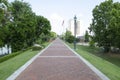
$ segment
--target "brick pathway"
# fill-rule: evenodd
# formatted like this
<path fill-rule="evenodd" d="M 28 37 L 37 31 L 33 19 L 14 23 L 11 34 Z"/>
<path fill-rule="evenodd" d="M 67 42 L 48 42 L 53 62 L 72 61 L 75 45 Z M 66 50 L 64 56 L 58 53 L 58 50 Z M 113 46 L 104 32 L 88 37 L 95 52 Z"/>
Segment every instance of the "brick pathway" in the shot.
<path fill-rule="evenodd" d="M 83 61 L 64 45 L 62 41 L 58 39 L 56 39 L 47 49 L 32 62 L 33 63 L 29 65 L 16 79 L 17 80 L 101 80 L 101 78 L 97 76 L 98 75 L 94 73 Z"/>

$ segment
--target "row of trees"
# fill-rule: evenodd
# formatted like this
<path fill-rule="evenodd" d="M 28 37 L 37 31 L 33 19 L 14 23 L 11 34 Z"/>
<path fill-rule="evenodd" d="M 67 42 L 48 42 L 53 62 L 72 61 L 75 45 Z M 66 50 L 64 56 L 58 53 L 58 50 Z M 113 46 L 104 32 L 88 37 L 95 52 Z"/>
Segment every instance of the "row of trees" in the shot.
<path fill-rule="evenodd" d="M 7 8 L 7 12 L 4 8 L 5 7 L 0 7 L 0 45 L 1 47 L 6 44 L 12 47 L 12 50 L 15 51 L 22 50 L 20 49 L 26 48 L 33 45 L 40 37 L 41 35 L 44 36 L 50 35 L 51 26 L 49 21 L 45 18 L 43 16 L 39 16 L 34 13 L 31 8 L 29 4 L 30 3 L 27 3 L 23 1 L 15 0 L 14 2 L 10 3 L 9 4 L 7 0 L 0 0 L 1 5 L 2 4 L 5 4 Z"/>
<path fill-rule="evenodd" d="M 96 43 L 97 43 L 98 46 L 103 47 L 104 47 L 105 51 L 105 52 L 109 52 L 111 47 L 118 48 L 120 49 L 120 3 L 118 2 L 113 2 L 113 0 L 106 0 L 106 1 L 101 3 L 101 4 L 96 6 L 93 10 L 93 16 L 92 23 L 89 28 L 89 29 L 92 34 L 92 40 Z"/>

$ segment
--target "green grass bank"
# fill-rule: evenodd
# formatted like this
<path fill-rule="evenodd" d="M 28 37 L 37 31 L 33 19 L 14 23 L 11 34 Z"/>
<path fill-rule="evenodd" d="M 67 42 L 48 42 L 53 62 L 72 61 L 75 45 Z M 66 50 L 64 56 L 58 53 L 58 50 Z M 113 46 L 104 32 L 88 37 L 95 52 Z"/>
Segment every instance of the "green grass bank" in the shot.
<path fill-rule="evenodd" d="M 114 55 L 114 57 L 107 54 L 102 54 L 104 53 L 99 52 L 99 48 L 94 48 L 87 46 L 77 45 L 77 47 L 76 52 L 83 57 L 97 68 L 112 80 L 120 80 L 120 66 L 119 68 L 120 61 L 120 57 L 116 56 L 116 58 Z M 67 44 L 72 48 L 73 48 L 73 45 L 71 44 Z"/>
<path fill-rule="evenodd" d="M 16 56 L 5 61 L 0 63 L 0 80 L 6 80 L 6 78 L 8 78 L 13 72 L 14 74 L 14 70 L 15 71 L 23 65 L 34 56 L 40 52 L 40 50 L 33 51 L 32 49 L 29 49 L 20 53 L 18 54 L 20 55 L 16 55 Z M 46 43 L 44 45 L 46 46 L 50 43 Z"/>

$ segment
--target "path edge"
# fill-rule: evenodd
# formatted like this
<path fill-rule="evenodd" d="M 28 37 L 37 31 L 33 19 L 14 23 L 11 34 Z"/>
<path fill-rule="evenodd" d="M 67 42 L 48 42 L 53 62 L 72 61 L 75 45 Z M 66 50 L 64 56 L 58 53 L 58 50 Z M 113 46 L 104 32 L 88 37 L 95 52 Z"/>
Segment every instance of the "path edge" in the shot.
<path fill-rule="evenodd" d="M 89 68 L 93 71 L 103 80 L 110 80 L 106 75 L 99 70 L 93 65 L 80 55 L 71 48 L 64 42 L 62 41 L 69 49 L 81 59 Z"/>
<path fill-rule="evenodd" d="M 14 73 L 9 76 L 6 80 L 15 80 L 27 67 L 40 55 L 47 49 L 48 49 L 49 46 L 52 45 L 52 44 L 54 41 L 51 43 L 45 48 L 36 55 L 32 57 L 34 58 L 32 58 L 28 61 L 22 66 L 15 71 Z"/>

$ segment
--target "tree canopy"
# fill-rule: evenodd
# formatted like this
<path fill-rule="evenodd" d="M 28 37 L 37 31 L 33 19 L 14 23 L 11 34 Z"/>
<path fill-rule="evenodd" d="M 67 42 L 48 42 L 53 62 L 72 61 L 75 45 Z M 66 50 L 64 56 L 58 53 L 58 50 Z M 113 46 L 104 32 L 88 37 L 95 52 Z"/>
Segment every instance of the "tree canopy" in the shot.
<path fill-rule="evenodd" d="M 3 9 L 0 8 L 0 46 L 2 46 L 6 44 L 11 46 L 13 50 L 13 51 L 17 51 L 28 47 L 33 45 L 33 43 L 34 43 L 40 38 L 40 34 L 41 36 L 43 32 L 44 35 L 50 35 L 51 26 L 49 20 L 48 20 L 42 16 L 37 15 L 33 12 L 29 3 L 23 1 L 15 0 L 14 2 L 10 3 L 9 4 L 7 0 L 0 0 L 0 3 L 4 3 L 7 7 L 7 12 L 5 13 Z M 9 16 L 8 14 L 9 12 Z"/>
<path fill-rule="evenodd" d="M 104 48 L 107 53 L 109 51 L 111 46 L 115 47 L 120 48 L 120 22 L 119 24 L 120 20 L 120 4 L 119 2 L 115 2 L 115 3 L 111 0 L 106 0 L 106 1 L 101 3 L 101 4 L 96 6 L 93 10 L 93 17 L 91 25 L 89 28 L 90 32 L 92 32 L 93 41 L 95 41 L 98 45 L 99 46 L 105 47 Z"/>
<path fill-rule="evenodd" d="M 89 34 L 87 30 L 85 33 L 85 42 L 89 42 Z"/>

